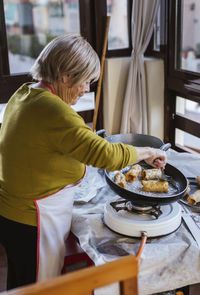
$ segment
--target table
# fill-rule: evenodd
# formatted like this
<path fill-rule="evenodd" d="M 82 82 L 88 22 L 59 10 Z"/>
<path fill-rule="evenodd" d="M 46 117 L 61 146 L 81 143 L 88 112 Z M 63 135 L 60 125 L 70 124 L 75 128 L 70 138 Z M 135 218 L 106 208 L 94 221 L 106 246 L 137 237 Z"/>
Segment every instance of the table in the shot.
<path fill-rule="evenodd" d="M 136 255 L 140 244 L 141 239 L 127 237 L 114 233 L 104 225 L 103 218 L 103 214 L 105 202 L 116 196 L 116 193 L 112 191 L 105 180 L 103 171 L 92 167 L 87 167 L 87 174 L 81 185 L 77 188 L 73 212 L 72 227 L 72 232 L 78 237 L 81 246 L 93 261 L 97 265 L 119 258 L 121 256 L 131 254 Z M 195 284 L 200 282 L 200 251 L 198 246 L 184 222 L 181 225 L 174 233 L 158 238 L 148 238 L 140 259 L 138 282 L 140 295 L 154 294 L 160 292 L 176 289 L 185 286 Z M 187 177 L 194 177 L 200 174 L 200 155 L 194 155 L 186 153 L 178 153 L 171 149 L 167 151 L 168 163 L 178 168 Z M 99 294 L 118 294 L 118 284 L 114 284 L 106 288 L 103 291 L 99 290 Z M 200 213 L 193 210 L 194 215 L 199 215 Z"/>

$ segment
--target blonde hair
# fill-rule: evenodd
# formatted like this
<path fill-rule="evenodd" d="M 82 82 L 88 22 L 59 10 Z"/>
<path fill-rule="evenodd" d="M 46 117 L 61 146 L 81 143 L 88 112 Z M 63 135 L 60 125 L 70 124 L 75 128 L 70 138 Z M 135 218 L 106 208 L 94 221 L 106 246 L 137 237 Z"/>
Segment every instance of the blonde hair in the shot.
<path fill-rule="evenodd" d="M 66 75 L 70 77 L 72 86 L 80 84 L 86 81 L 94 82 L 99 78 L 100 70 L 100 62 L 97 54 L 91 46 L 81 35 L 75 34 L 67 33 L 69 34 L 62 35 L 54 39 L 48 44 L 47 44 L 38 57 L 32 67 L 30 72 L 34 80 L 43 80 L 49 83 L 55 82 L 61 79 L 62 75 Z"/>

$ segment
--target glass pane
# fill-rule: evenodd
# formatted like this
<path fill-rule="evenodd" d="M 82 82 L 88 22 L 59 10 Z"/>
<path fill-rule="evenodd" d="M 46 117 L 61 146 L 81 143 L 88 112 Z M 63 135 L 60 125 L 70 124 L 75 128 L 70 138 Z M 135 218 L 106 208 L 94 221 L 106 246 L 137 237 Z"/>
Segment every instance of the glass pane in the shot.
<path fill-rule="evenodd" d="M 181 97 L 177 97 L 176 100 L 176 113 L 179 113 L 186 116 L 190 119 L 199 123 L 200 125 L 200 104 L 196 102 L 195 102 Z M 176 144 L 192 149 L 192 150 L 200 152 L 200 138 L 199 138 L 181 130 L 177 129 L 175 131 L 175 140 Z"/>
<path fill-rule="evenodd" d="M 181 130 L 176 128 L 175 131 L 175 144 L 178 144 L 182 146 L 190 149 L 196 152 L 200 153 L 200 138 L 199 138 Z"/>
<path fill-rule="evenodd" d="M 128 6 L 127 0 L 107 0 L 107 15 L 111 16 L 110 26 L 109 30 L 108 39 L 108 49 L 112 50 L 115 49 L 129 48 L 128 27 L 127 4 Z"/>
<path fill-rule="evenodd" d="M 28 72 L 34 61 L 40 52 L 47 43 L 55 37 L 66 32 L 71 32 L 80 33 L 79 14 L 79 0 L 31 0 L 28 2 L 23 2 L 20 0 L 16 0 L 12 2 L 12 0 L 4 0 L 4 5 L 6 25 L 9 54 L 10 73 L 17 73 Z"/>
<path fill-rule="evenodd" d="M 161 14 L 160 16 L 161 12 L 161 8 L 160 4 L 158 10 L 157 14 L 156 21 L 154 25 L 154 50 L 156 51 L 160 51 L 160 47 L 161 39 L 160 41 L 161 33 Z"/>
<path fill-rule="evenodd" d="M 177 35 L 181 40 L 180 52 L 178 52 L 179 61 L 178 62 L 178 68 L 194 72 L 200 72 L 200 33 L 199 35 L 200 29 L 200 0 L 182 0 L 182 26 L 181 30 L 182 32 L 182 36 Z"/>
<path fill-rule="evenodd" d="M 192 120 L 200 123 L 200 104 L 196 102 L 180 97 L 177 97 L 176 100 L 176 112 L 181 114 L 185 115 Z"/>

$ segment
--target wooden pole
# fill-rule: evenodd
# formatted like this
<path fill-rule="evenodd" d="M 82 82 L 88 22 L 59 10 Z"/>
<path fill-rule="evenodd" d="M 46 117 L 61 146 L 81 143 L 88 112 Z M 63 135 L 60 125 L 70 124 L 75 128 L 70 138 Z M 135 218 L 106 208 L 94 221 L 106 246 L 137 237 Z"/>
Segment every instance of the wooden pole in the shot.
<path fill-rule="evenodd" d="M 95 108 L 94 113 L 92 126 L 92 130 L 95 131 L 96 127 L 96 125 L 98 113 L 99 106 L 101 93 L 101 89 L 103 74 L 105 58 L 107 46 L 108 36 L 110 21 L 111 16 L 107 16 L 106 23 L 106 28 L 105 32 L 103 48 L 101 60 L 101 66 L 100 75 L 98 83 L 96 97 Z"/>

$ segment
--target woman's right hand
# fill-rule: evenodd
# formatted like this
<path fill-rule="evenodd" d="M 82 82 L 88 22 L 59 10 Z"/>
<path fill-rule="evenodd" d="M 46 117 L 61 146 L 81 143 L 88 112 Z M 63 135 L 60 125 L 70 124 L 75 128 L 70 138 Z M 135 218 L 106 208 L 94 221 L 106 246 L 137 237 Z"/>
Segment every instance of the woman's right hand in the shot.
<path fill-rule="evenodd" d="M 166 152 L 162 150 L 156 148 L 146 147 L 135 147 L 137 154 L 137 162 L 139 162 L 143 159 L 146 163 L 155 168 L 164 170 L 167 160 Z"/>

